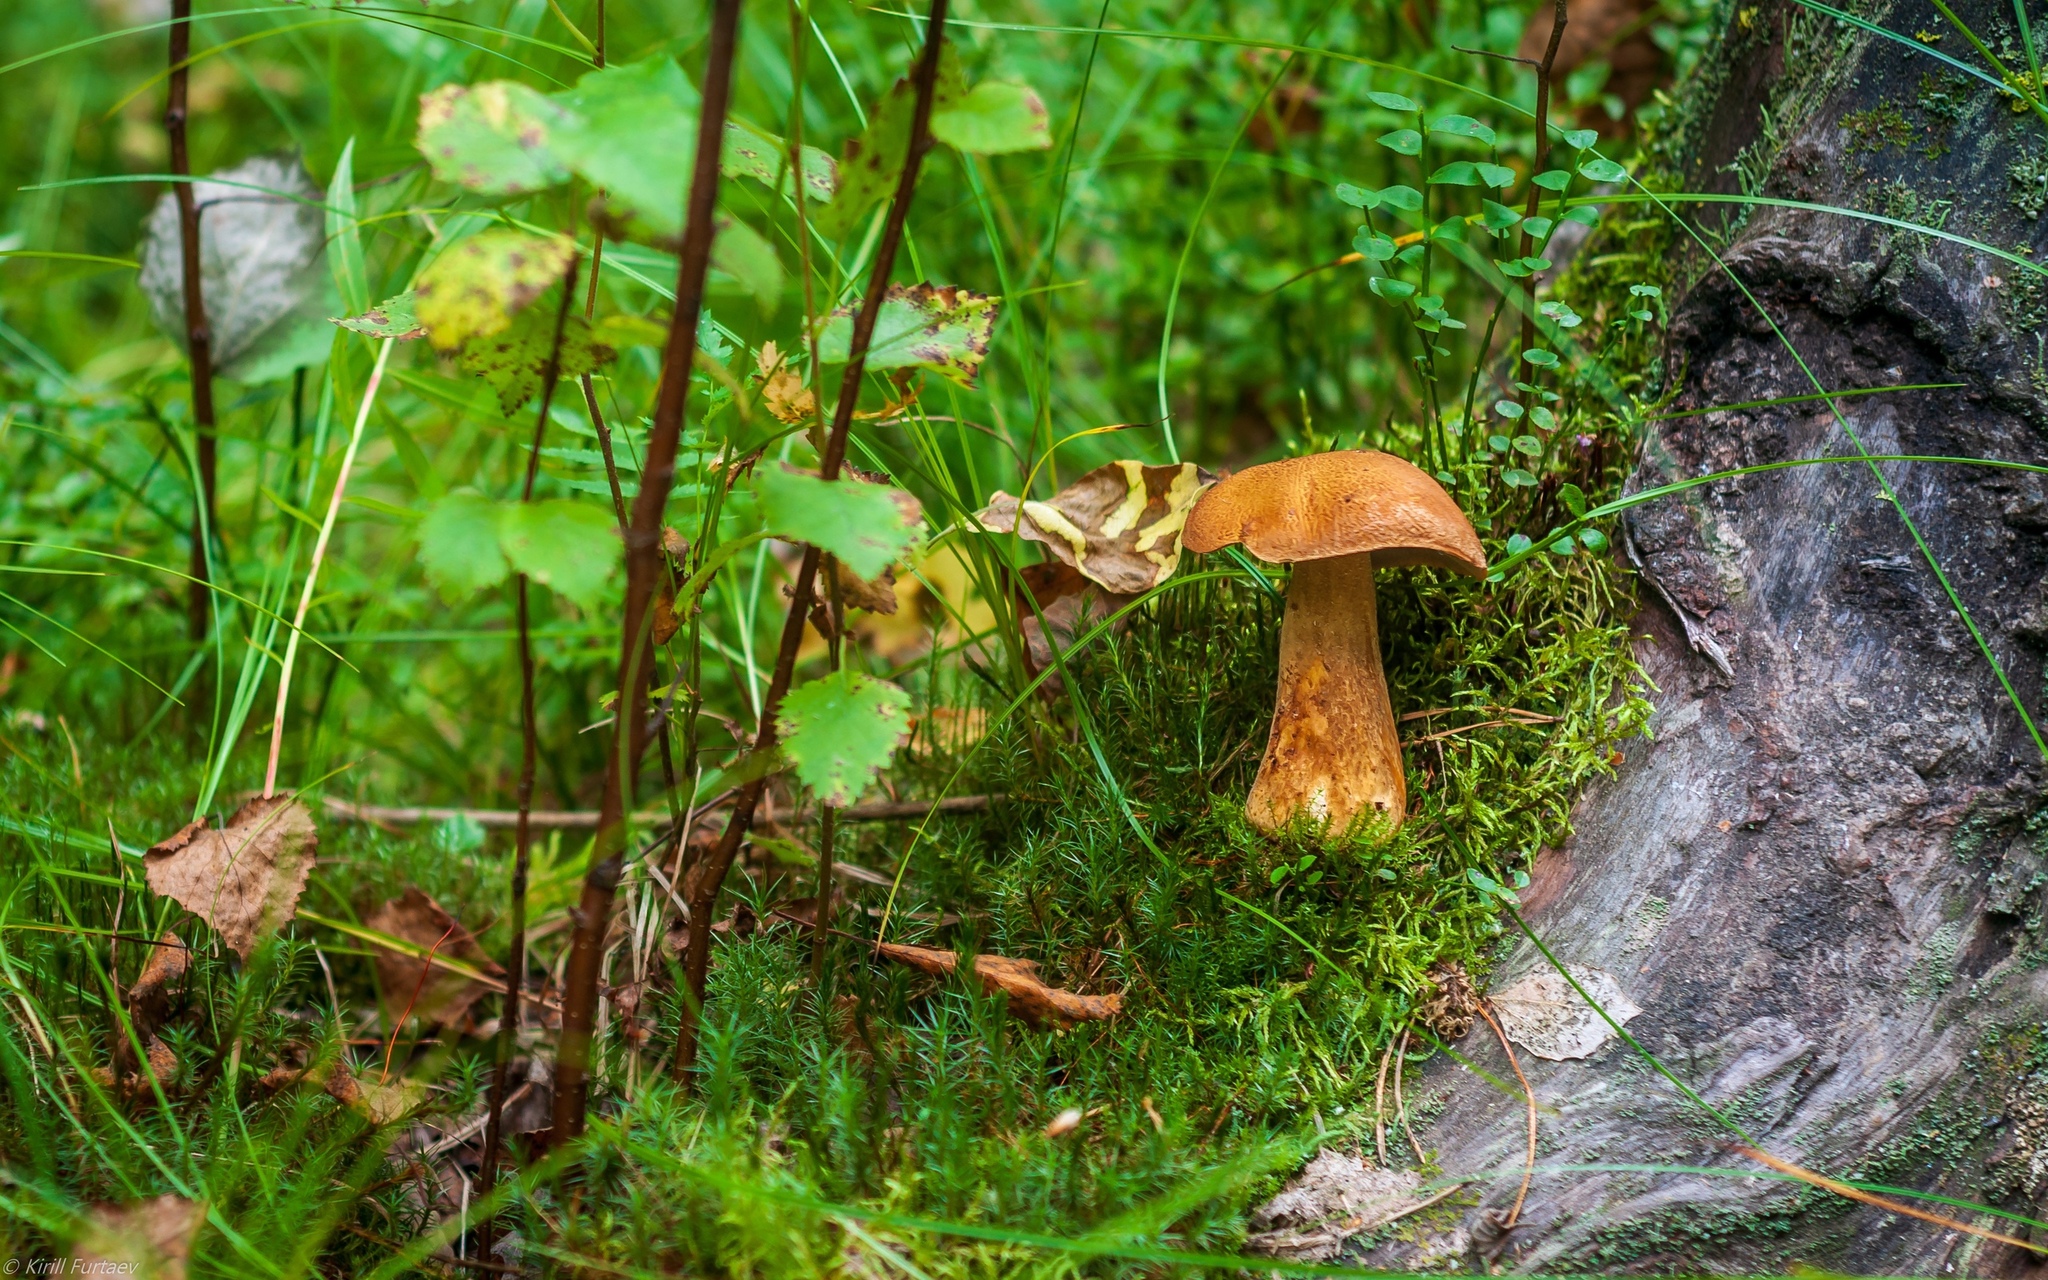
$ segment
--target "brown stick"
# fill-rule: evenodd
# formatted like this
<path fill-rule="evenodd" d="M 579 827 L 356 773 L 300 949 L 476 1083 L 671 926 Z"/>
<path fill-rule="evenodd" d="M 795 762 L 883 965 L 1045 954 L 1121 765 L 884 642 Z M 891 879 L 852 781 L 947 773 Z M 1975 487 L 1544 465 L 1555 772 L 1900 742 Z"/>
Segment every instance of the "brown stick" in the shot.
<path fill-rule="evenodd" d="M 389 825 L 408 825 L 464 818 L 487 828 L 509 828 L 517 826 L 518 810 L 448 808 L 444 807 L 358 805 L 329 795 L 321 800 L 329 813 L 338 819 Z M 873 822 L 918 819 L 930 813 L 953 814 L 985 811 L 994 803 L 1011 799 L 1007 792 L 952 796 L 934 801 L 882 801 L 850 806 L 838 811 L 841 822 Z M 585 830 L 597 828 L 602 814 L 595 810 L 537 811 L 529 815 L 530 825 L 537 830 Z M 635 822 L 643 824 L 669 821 L 666 811 L 646 810 L 635 815 Z M 716 806 L 699 813 L 699 818 L 709 816 Z"/>
<path fill-rule="evenodd" d="M 1477 1008 L 1499 1040 L 1509 1064 L 1524 1092 L 1526 1105 L 1526 1124 L 1527 1128 L 1525 1170 L 1513 1206 L 1502 1225 L 1504 1230 L 1513 1227 L 1518 1220 L 1531 1182 L 1537 1153 L 1538 1111 L 1532 1088 L 1523 1072 L 1504 1032 L 1482 999 Z"/>
<path fill-rule="evenodd" d="M 494 1191 L 501 1149 L 502 1113 L 508 1091 L 510 1060 L 521 1016 L 520 995 L 526 963 L 526 901 L 530 867 L 531 805 L 537 770 L 536 669 L 531 639 L 528 577 L 523 571 L 516 576 L 516 614 L 521 681 L 521 767 L 518 781 L 514 860 L 510 893 L 510 941 L 508 947 L 506 987 L 496 1041 L 479 1187 L 486 1202 Z M 576 282 L 577 263 L 572 260 L 565 281 L 543 383 L 521 500 L 532 502 L 549 413 L 559 379 L 561 350 Z M 486 1255 L 493 1251 L 497 1221 L 492 1213 L 479 1224 L 480 1251 Z"/>
<path fill-rule="evenodd" d="M 924 47 L 914 71 L 915 101 L 904 162 L 878 246 L 862 307 L 853 320 L 848 359 L 820 465 L 821 478 L 835 481 L 842 466 L 864 372 L 866 356 L 886 293 L 924 154 L 930 147 L 929 124 L 946 18 L 947 0 L 931 0 Z M 692 877 L 689 903 L 691 910 L 685 973 L 687 983 L 672 1071 L 683 1080 L 694 1065 L 698 1025 L 708 969 L 713 910 L 725 875 L 750 827 L 766 778 L 743 786 L 719 843 Z M 769 689 L 764 698 L 754 751 L 772 751 L 777 739 L 776 712 L 790 684 L 821 558 L 820 549 L 808 546 L 797 575 Z"/>
<path fill-rule="evenodd" d="M 1974 1235 L 2038 1254 L 2048 1254 L 2048 1246 L 1995 1232 L 1876 1195 L 1823 1176 L 1745 1145 L 1737 1144 L 1731 1149 L 1774 1170 L 1851 1200 L 1950 1229 Z"/>
<path fill-rule="evenodd" d="M 672 319 L 665 349 L 657 403 L 625 543 L 627 575 L 619 682 L 621 714 L 616 717 L 591 861 L 578 907 L 564 986 L 564 1014 L 556 1068 L 553 1127 L 557 1142 L 579 1137 L 584 1124 L 588 1067 L 605 933 L 622 870 L 626 827 L 639 763 L 647 746 L 648 718 L 637 709 L 651 666 L 651 604 L 660 564 L 660 537 L 697 349 L 696 338 L 713 235 L 723 131 L 729 104 L 741 0 L 714 0 L 692 175 Z"/>
<path fill-rule="evenodd" d="M 191 0 L 173 0 L 168 52 L 169 78 L 164 124 L 168 135 L 174 196 L 177 203 L 196 456 L 196 493 L 189 568 L 188 633 L 195 642 L 207 635 L 210 612 L 210 560 L 207 541 L 213 536 L 217 461 L 216 419 L 213 398 L 210 335 L 203 296 L 199 215 L 192 176 L 187 133 Z"/>
<path fill-rule="evenodd" d="M 1525 218 L 1536 216 L 1539 205 L 1539 189 L 1534 181 L 1549 150 L 1548 121 L 1552 69 L 1568 19 L 1567 0 L 1555 0 L 1553 27 L 1543 59 L 1538 68 L 1535 122 L 1536 134 L 1531 173 L 1525 204 Z M 1524 280 L 1525 303 L 1521 323 L 1521 352 L 1533 347 L 1535 339 L 1534 329 L 1536 274 L 1532 271 Z M 1533 239 L 1525 224 L 1519 236 L 1520 256 L 1527 259 L 1531 254 Z M 1517 399 L 1526 407 L 1532 400 L 1532 393 L 1520 392 Z M 1518 380 L 1529 382 L 1530 375 L 1526 374 Z M 1521 363 L 1519 352 L 1512 368 Z"/>

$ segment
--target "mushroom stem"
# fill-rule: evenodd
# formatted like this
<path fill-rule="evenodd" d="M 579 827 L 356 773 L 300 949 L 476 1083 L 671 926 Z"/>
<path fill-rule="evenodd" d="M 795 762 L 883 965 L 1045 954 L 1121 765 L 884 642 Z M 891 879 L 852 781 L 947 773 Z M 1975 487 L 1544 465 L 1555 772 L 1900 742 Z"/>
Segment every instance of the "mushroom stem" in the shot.
<path fill-rule="evenodd" d="M 1405 813 L 1405 780 L 1398 738 L 1382 666 L 1377 627 L 1372 553 L 1360 553 L 1295 563 L 1289 586 L 1281 639 L 1276 708 L 1261 769 L 1247 799 L 1247 817 L 1267 833 L 1280 830 L 1301 812 L 1327 822 L 1330 835 L 1343 834 L 1358 817 L 1386 815 L 1397 829 Z"/>

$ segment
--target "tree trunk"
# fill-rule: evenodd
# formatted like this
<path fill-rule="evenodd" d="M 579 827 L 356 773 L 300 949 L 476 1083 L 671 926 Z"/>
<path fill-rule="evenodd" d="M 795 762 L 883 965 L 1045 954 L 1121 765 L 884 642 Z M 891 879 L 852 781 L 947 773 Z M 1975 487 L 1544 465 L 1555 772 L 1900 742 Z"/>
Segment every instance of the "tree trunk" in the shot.
<path fill-rule="evenodd" d="M 1760 474 L 1635 509 L 1618 544 L 1645 576 L 1639 651 L 1660 691 L 1653 733 L 1575 811 L 1576 836 L 1535 864 L 1524 917 L 1567 967 L 1605 970 L 1643 1011 L 1627 1027 L 1651 1053 L 1778 1157 L 1813 1169 L 2048 1216 L 2048 1087 L 2043 928 L 2042 754 L 1868 466 L 1842 463 Z M 2023 203 L 2048 195 L 2043 122 L 1916 49 L 1769 0 L 1736 12 L 1717 62 L 1679 96 L 1695 114 L 1679 134 L 1685 190 L 1735 190 L 1878 212 L 2024 252 L 2048 239 Z M 2045 461 L 2042 352 L 2048 293 L 2029 269 L 1950 242 L 1809 210 L 1693 205 L 1727 261 L 1827 388 L 1958 382 L 1958 390 L 1873 395 L 1839 402 L 1868 452 Z M 1414 1218 L 1351 1254 L 1390 1267 L 1495 1255 L 1503 1269 L 1728 1270 L 1780 1273 L 1794 1262 L 1881 1274 L 2044 1275 L 2038 1256 L 1785 1181 L 1682 1173 L 1537 1172 L 1519 1226 L 1498 1234 L 1525 1161 L 1523 1104 L 1440 1055 L 1410 1087 L 1436 1117 L 1419 1132 L 1447 1173 L 1478 1173 L 1461 1210 Z M 2048 487 L 2037 473 L 1926 463 L 1879 464 L 2027 706 L 2039 715 L 2048 617 Z M 1538 1167 L 1597 1164 L 1705 1166 L 1754 1173 L 1729 1134 L 1616 1040 L 1587 1060 L 1554 1062 L 1519 1054 L 1542 1109 Z M 1798 364 L 1728 276 L 1696 250 L 1674 287 L 1669 357 L 1679 410 L 1812 392 Z M 1839 421 L 1817 402 L 1652 423 L 1632 488 L 1750 464 L 1857 452 Z M 1902 7 L 1883 20 L 1894 29 L 1946 31 L 1941 50 L 1975 62 L 1964 36 L 1931 13 Z M 1995 51 L 2015 30 L 2011 11 L 1983 0 L 1956 8 Z M 1499 1079 L 1514 1079 L 1484 1022 L 1456 1048 Z M 1527 942 L 1504 949 L 1492 990 L 1549 966 Z M 1923 1201 L 1921 1207 L 2024 1237 L 2025 1226 Z"/>

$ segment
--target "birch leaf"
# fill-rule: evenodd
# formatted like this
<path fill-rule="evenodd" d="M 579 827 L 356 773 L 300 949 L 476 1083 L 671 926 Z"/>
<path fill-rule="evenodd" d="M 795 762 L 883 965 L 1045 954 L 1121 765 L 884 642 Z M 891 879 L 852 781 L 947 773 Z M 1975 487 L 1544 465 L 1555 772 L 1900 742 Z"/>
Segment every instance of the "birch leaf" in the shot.
<path fill-rule="evenodd" d="M 785 755 L 804 784 L 814 791 L 822 803 L 842 807 L 853 804 L 910 734 L 909 695 L 895 685 L 844 668 L 791 690 L 784 698 L 778 720 Z"/>
<path fill-rule="evenodd" d="M 463 370 L 484 380 L 497 394 L 501 411 L 509 416 L 541 392 L 548 360 L 554 349 L 555 314 L 548 308 L 529 308 L 520 312 L 506 329 L 494 335 L 472 338 L 463 346 L 458 362 Z M 565 383 L 593 370 L 615 358 L 614 350 L 595 341 L 593 326 L 581 314 L 572 312 L 563 322 L 559 361 L 559 380 Z"/>
<path fill-rule="evenodd" d="M 377 339 L 389 337 L 403 342 L 427 337 L 426 331 L 417 318 L 415 292 L 408 291 L 385 300 L 354 317 L 336 319 L 332 322 L 341 328 Z"/>
<path fill-rule="evenodd" d="M 539 190 L 566 180 L 570 174 L 551 148 L 555 136 L 568 119 L 561 107 L 546 96 L 516 81 L 491 81 L 471 86 L 448 84 L 421 96 L 416 144 L 437 177 L 483 195 L 514 195 Z"/>
<path fill-rule="evenodd" d="M 487 337 L 505 330 L 516 314 L 565 274 L 576 253 L 575 242 L 566 236 L 543 236 L 508 230 L 491 230 L 466 238 L 440 255 L 421 275 L 415 301 L 415 315 L 437 348 L 452 352 L 474 337 Z"/>
<path fill-rule="evenodd" d="M 324 227 L 320 195 L 296 160 L 257 157 L 193 183 L 193 197 L 200 210 L 200 260 L 201 286 L 215 370 L 224 376 L 238 377 L 237 361 L 255 350 L 261 341 L 324 301 L 328 283 L 323 263 Z M 156 323 L 183 348 L 187 332 L 183 287 L 184 279 L 178 211 L 174 193 L 165 193 L 154 206 L 146 228 L 138 279 Z"/>
<path fill-rule="evenodd" d="M 904 556 L 915 536 L 919 512 L 915 498 L 901 490 L 848 478 L 830 481 L 780 465 L 759 467 L 753 484 L 768 530 L 792 540 L 809 543 L 837 557 L 857 576 L 871 580 Z"/>
<path fill-rule="evenodd" d="M 869 370 L 928 369 L 971 389 L 981 364 L 987 356 L 997 313 L 997 299 L 957 286 L 921 283 L 909 286 L 891 285 L 885 294 L 864 365 Z M 819 359 L 824 364 L 843 364 L 849 359 L 853 325 L 858 304 L 849 304 L 834 310 L 819 333 Z"/>
<path fill-rule="evenodd" d="M 394 1028 L 408 1013 L 429 1027 L 460 1023 L 475 1001 L 493 990 L 486 984 L 430 964 L 420 956 L 380 945 L 375 960 L 386 1026 Z M 387 901 L 363 921 L 366 928 L 405 941 L 435 956 L 460 961 L 495 978 L 503 978 L 503 970 L 480 946 L 473 935 L 426 893 L 411 886 L 399 897 Z"/>
<path fill-rule="evenodd" d="M 1537 971 L 1489 997 L 1506 1034 L 1539 1058 L 1555 1061 L 1590 1057 L 1616 1036 L 1608 1022 L 1554 970 Z M 1621 989 L 1615 978 L 1602 970 L 1574 969 L 1572 974 L 1614 1022 L 1620 1025 L 1643 1012 Z"/>
<path fill-rule="evenodd" d="M 176 901 L 204 920 L 246 960 L 257 944 L 291 919 L 313 865 L 318 833 L 305 806 L 290 795 L 252 799 L 233 815 L 225 829 L 211 829 L 202 817 L 147 851 L 144 862 L 147 881 L 153 892 Z"/>
<path fill-rule="evenodd" d="M 1090 471 L 1047 501 L 1023 501 L 999 491 L 977 517 L 987 530 L 1004 533 L 1016 531 L 1025 539 L 1046 545 L 1060 561 L 1116 595 L 1137 595 L 1166 581 L 1179 567 L 1181 530 L 1195 502 L 1216 478 L 1193 463 L 1152 466 L 1124 459 Z"/>

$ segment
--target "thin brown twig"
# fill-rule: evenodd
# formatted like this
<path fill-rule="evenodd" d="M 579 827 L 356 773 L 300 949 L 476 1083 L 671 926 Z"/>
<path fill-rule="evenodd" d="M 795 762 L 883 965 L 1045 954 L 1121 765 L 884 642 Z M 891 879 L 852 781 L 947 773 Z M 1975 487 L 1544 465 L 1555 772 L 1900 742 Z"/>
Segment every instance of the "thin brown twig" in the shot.
<path fill-rule="evenodd" d="M 425 806 L 381 806 L 357 804 L 330 796 L 322 798 L 326 810 L 337 819 L 396 826 L 463 819 L 487 828 L 508 828 L 516 826 L 519 811 Z M 935 801 L 875 801 L 847 807 L 839 811 L 840 821 L 853 822 L 897 821 L 923 817 L 934 811 L 943 814 L 982 812 L 995 803 L 1022 798 L 999 792 L 946 797 Z M 530 813 L 531 826 L 537 830 L 592 830 L 599 825 L 599 810 L 556 810 Z M 646 824 L 669 821 L 671 815 L 661 810 L 648 810 L 635 814 L 635 823 Z M 703 806 L 696 815 L 701 819 L 711 816 L 732 799 L 729 794 Z"/>
<path fill-rule="evenodd" d="M 875 253 L 863 302 L 853 321 L 848 354 L 831 428 L 825 440 L 819 470 L 821 479 L 835 481 L 841 470 L 865 372 L 866 357 L 886 296 L 924 156 L 932 144 L 929 130 L 946 19 L 947 0 L 931 0 L 924 45 L 913 73 L 915 97 L 903 164 Z M 766 777 L 742 787 L 722 837 L 694 878 L 685 972 L 687 985 L 672 1070 L 680 1080 L 694 1067 L 698 1028 L 708 971 L 713 913 L 723 880 L 751 825 Z M 754 751 L 771 751 L 777 742 L 776 713 L 789 686 L 810 607 L 822 554 L 817 546 L 807 546 L 795 581 L 771 681 L 763 699 Z"/>
<path fill-rule="evenodd" d="M 531 637 L 529 576 L 522 570 L 515 580 L 516 626 L 521 685 L 521 763 L 516 794 L 514 858 L 510 889 L 510 936 L 507 957 L 507 978 L 493 1060 L 484 1146 L 479 1177 L 480 1193 L 487 1203 L 494 1191 L 501 1148 L 502 1113 L 508 1090 L 510 1060 L 521 1016 L 520 999 L 527 954 L 527 895 L 531 858 L 531 807 L 537 772 L 536 666 Z M 578 263 L 572 259 L 562 284 L 563 296 L 557 313 L 521 495 L 522 504 L 532 503 L 553 398 L 559 382 L 562 347 L 575 291 Z M 478 1227 L 483 1252 L 490 1253 L 495 1243 L 496 1215 L 487 1215 Z"/>
<path fill-rule="evenodd" d="M 1408 1119 L 1403 1090 L 1403 1077 L 1410 1034 L 1409 1028 L 1404 1026 L 1395 1055 L 1394 1090 L 1397 1119 L 1416 1159 L 1419 1168 L 1427 1163 L 1426 1157 Z"/>
<path fill-rule="evenodd" d="M 208 545 L 214 530 L 217 448 L 210 331 L 203 297 L 200 226 L 188 146 L 191 0 L 172 0 L 168 55 L 170 66 L 164 126 L 168 135 L 174 198 L 177 205 L 196 458 L 195 505 L 189 568 L 188 633 L 195 642 L 207 634 L 210 611 L 210 557 Z"/>
<path fill-rule="evenodd" d="M 653 595 L 661 565 L 661 535 L 697 353 L 697 335 L 714 231 L 724 127 L 729 109 L 741 0 L 713 0 L 700 99 L 697 136 L 672 313 L 651 429 L 625 540 L 626 578 L 618 688 L 621 707 L 636 707 L 653 665 L 651 631 Z M 606 933 L 624 865 L 626 826 L 648 737 L 646 715 L 619 715 L 605 769 L 598 827 L 579 903 L 564 981 L 564 1010 L 557 1057 L 552 1129 L 558 1142 L 580 1136 L 585 1118 L 588 1068 Z"/>
<path fill-rule="evenodd" d="M 1781 1160 L 1753 1147 L 1737 1144 L 1731 1149 L 1776 1171 L 1854 1201 L 1937 1225 L 2040 1254 L 2048 1254 L 2048 1245 L 2012 1237 L 1875 1195 Z"/>
<path fill-rule="evenodd" d="M 1513 1205 L 1503 1224 L 1503 1230 L 1512 1228 L 1518 1220 L 1532 1179 L 1537 1152 L 1538 1118 L 1537 1106 L 1533 1090 L 1524 1074 L 1503 1030 L 1488 1007 L 1487 1002 L 1483 999 L 1478 1002 L 1478 1010 L 1497 1036 L 1512 1070 L 1524 1091 L 1527 1121 L 1527 1134 L 1525 1171 Z"/>
<path fill-rule="evenodd" d="M 1374 1125 L 1375 1141 L 1378 1164 L 1383 1169 L 1389 1166 L 1385 1136 L 1385 1089 L 1389 1067 L 1394 1053 L 1394 1043 L 1391 1039 L 1381 1059 L 1377 1072 L 1375 1088 L 1375 1116 Z"/>

